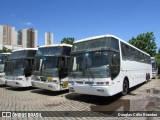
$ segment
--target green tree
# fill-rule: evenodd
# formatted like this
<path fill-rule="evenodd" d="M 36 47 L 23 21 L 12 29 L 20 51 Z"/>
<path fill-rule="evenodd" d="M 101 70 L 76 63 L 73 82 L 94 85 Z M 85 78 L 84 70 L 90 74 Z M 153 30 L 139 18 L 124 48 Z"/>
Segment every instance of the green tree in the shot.
<path fill-rule="evenodd" d="M 147 52 L 147 53 L 151 55 L 149 56 L 155 56 L 156 54 L 156 50 L 157 48 L 154 35 L 153 32 L 146 32 L 148 33 L 139 34 L 136 38 L 132 37 L 132 39 L 128 41 L 129 43 L 138 48 L 142 50 L 143 51 Z"/>
<path fill-rule="evenodd" d="M 70 37 L 66 38 L 63 38 L 61 41 L 61 43 L 71 44 L 72 45 L 75 40 L 74 38 Z"/>
<path fill-rule="evenodd" d="M 160 49 L 159 47 L 158 52 L 155 56 L 156 59 L 158 64 L 158 72 L 160 75 Z"/>
<path fill-rule="evenodd" d="M 0 53 L 4 53 L 11 52 L 11 50 L 6 48 L 7 47 L 3 47 L 2 51 L 1 49 L 0 52 Z"/>

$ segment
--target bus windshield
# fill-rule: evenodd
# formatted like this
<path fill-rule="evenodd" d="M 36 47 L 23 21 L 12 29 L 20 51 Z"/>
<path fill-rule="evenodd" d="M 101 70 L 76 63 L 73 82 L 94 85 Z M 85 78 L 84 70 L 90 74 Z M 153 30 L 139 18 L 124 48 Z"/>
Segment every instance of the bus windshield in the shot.
<path fill-rule="evenodd" d="M 5 56 L 0 55 L 0 72 L 3 72 L 4 70 L 4 59 L 3 61 L 4 57 Z"/>
<path fill-rule="evenodd" d="M 23 75 L 24 75 L 24 59 L 20 59 L 16 60 L 11 60 L 7 62 L 6 75 L 16 76 Z"/>
<path fill-rule="evenodd" d="M 152 69 L 156 69 L 157 68 L 156 61 L 155 59 L 151 59 L 152 67 Z"/>
<path fill-rule="evenodd" d="M 0 72 L 4 72 L 6 62 L 8 58 L 9 54 L 0 54 Z"/>
<path fill-rule="evenodd" d="M 53 57 L 49 56 L 44 56 L 46 57 L 39 57 L 35 58 L 34 73 L 32 73 L 38 75 L 45 74 L 43 75 L 53 77 L 58 76 L 57 63 L 58 65 L 58 57 L 51 56 Z"/>
<path fill-rule="evenodd" d="M 3 60 L 3 56 L 0 56 L 0 64 L 4 64 Z"/>
<path fill-rule="evenodd" d="M 152 64 L 152 68 L 155 69 L 156 67 L 156 65 L 154 61 Z"/>
<path fill-rule="evenodd" d="M 45 76 L 56 77 L 58 77 L 58 71 L 57 67 L 58 63 L 57 65 L 58 61 L 58 57 L 45 57 L 44 56 L 43 61 L 42 69 Z"/>
<path fill-rule="evenodd" d="M 72 65 L 71 76 L 75 77 L 79 77 L 83 78 L 83 77 L 87 78 L 85 77 L 93 78 L 97 77 L 101 78 L 108 77 L 110 76 L 109 69 L 109 52 L 105 51 L 95 51 L 93 52 L 87 52 L 80 54 L 71 56 L 72 61 Z"/>

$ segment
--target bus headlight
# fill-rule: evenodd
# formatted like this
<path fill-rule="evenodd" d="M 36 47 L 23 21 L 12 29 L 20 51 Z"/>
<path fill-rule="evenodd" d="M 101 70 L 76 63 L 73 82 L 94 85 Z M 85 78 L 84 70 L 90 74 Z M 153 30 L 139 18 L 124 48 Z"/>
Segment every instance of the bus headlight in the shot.
<path fill-rule="evenodd" d="M 96 85 L 104 85 L 104 82 L 96 82 Z"/>
<path fill-rule="evenodd" d="M 95 82 L 96 85 L 109 85 L 109 81 L 105 82 Z"/>
<path fill-rule="evenodd" d="M 35 79 L 34 75 L 32 75 L 31 78 L 33 81 Z"/>
<path fill-rule="evenodd" d="M 22 78 L 16 78 L 16 80 L 22 80 Z"/>

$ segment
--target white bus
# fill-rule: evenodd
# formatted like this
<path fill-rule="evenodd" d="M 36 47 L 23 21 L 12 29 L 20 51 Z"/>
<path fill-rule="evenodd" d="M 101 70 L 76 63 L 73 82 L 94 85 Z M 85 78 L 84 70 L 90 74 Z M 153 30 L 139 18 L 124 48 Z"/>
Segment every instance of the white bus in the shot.
<path fill-rule="evenodd" d="M 5 72 L 6 74 L 6 78 L 5 76 L 6 82 L 5 80 L 6 85 L 13 87 L 30 87 L 32 86 L 31 81 L 32 81 L 31 79 L 31 75 L 34 61 L 34 57 L 37 51 L 37 48 L 24 48 L 26 49 L 14 50 L 9 57 L 8 61 L 7 62 L 7 67 Z"/>
<path fill-rule="evenodd" d="M 0 53 L 0 84 L 5 84 L 5 78 L 4 80 L 5 75 L 5 71 L 7 63 L 6 65 L 6 63 L 10 54 L 11 53 Z"/>
<path fill-rule="evenodd" d="M 54 45 L 42 46 L 38 48 L 38 51 L 35 57 L 34 68 L 32 75 L 32 79 L 34 79 L 34 81 L 32 81 L 32 86 L 39 88 L 48 90 L 53 91 L 57 91 L 64 90 L 68 89 L 68 73 L 70 61 L 70 54 L 72 45 L 64 44 L 56 44 Z"/>
<path fill-rule="evenodd" d="M 152 69 L 152 78 L 156 78 L 158 75 L 158 65 L 156 59 L 153 57 L 151 57 Z"/>
<path fill-rule="evenodd" d="M 70 92 L 73 92 L 83 94 L 87 94 L 101 96 L 112 96 L 116 94 L 121 92 L 123 96 L 128 93 L 129 88 L 136 86 L 136 85 L 149 80 L 151 75 L 151 68 L 152 70 L 151 64 L 150 55 L 144 52 L 124 41 L 119 38 L 112 35 L 104 35 L 102 36 L 98 36 L 84 39 L 74 42 L 71 52 L 71 66 L 69 78 L 69 88 Z"/>

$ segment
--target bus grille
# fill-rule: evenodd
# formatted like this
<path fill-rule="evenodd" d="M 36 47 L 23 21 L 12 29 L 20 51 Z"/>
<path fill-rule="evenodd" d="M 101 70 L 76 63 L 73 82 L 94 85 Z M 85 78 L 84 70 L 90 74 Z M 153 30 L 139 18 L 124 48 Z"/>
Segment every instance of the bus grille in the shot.
<path fill-rule="evenodd" d="M 85 84 L 93 84 L 95 82 L 91 81 L 85 81 Z"/>
<path fill-rule="evenodd" d="M 83 84 L 83 81 L 76 81 L 77 84 Z"/>

